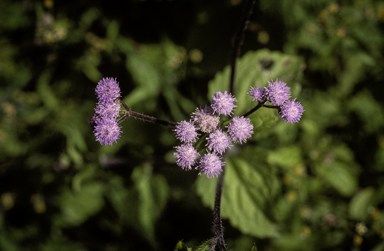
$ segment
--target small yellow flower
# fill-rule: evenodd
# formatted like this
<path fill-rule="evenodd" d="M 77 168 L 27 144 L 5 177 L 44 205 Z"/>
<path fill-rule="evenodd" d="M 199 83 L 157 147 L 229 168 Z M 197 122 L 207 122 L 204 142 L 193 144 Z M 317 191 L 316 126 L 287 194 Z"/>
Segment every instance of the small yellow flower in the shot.
<path fill-rule="evenodd" d="M 200 50 L 196 49 L 192 49 L 194 50 L 191 50 L 189 54 L 190 60 L 194 63 L 199 63 L 201 62 L 203 58 L 203 54 Z"/>
<path fill-rule="evenodd" d="M 354 235 L 353 242 L 354 245 L 356 246 L 360 246 L 362 244 L 363 240 L 363 238 L 359 235 Z"/>
<path fill-rule="evenodd" d="M 311 217 L 312 215 L 312 210 L 308 207 L 303 207 L 305 208 L 301 208 L 300 212 L 300 216 L 303 218 L 307 219 Z"/>
<path fill-rule="evenodd" d="M 372 219 L 376 220 L 377 219 L 380 217 L 380 210 L 375 207 L 369 207 L 368 211 Z"/>
<path fill-rule="evenodd" d="M 333 2 L 328 5 L 328 9 L 331 14 L 336 14 L 340 11 L 340 7 L 337 3 Z"/>
<path fill-rule="evenodd" d="M 12 208 L 13 208 L 14 204 L 14 196 L 9 192 L 4 192 L 6 193 L 2 193 L 0 199 L 2 205 L 4 209 L 4 210 L 8 210 Z"/>
<path fill-rule="evenodd" d="M 299 176 L 303 176 L 306 172 L 306 171 L 305 167 L 301 165 L 298 165 L 294 167 L 293 171 L 295 175 Z"/>
<path fill-rule="evenodd" d="M 304 239 L 310 236 L 311 234 L 311 228 L 307 226 L 303 226 L 300 232 L 300 238 L 303 239 Z"/>
<path fill-rule="evenodd" d="M 266 31 L 260 31 L 258 34 L 258 41 L 262 44 L 266 44 L 268 43 L 270 38 L 269 35 Z"/>
<path fill-rule="evenodd" d="M 355 229 L 358 235 L 359 234 L 361 236 L 365 234 L 366 233 L 368 229 L 365 224 L 364 222 L 360 222 L 355 225 Z"/>
<path fill-rule="evenodd" d="M 52 0 L 44 0 L 44 8 L 45 6 L 48 10 L 49 9 L 53 8 L 54 4 L 54 1 Z"/>
<path fill-rule="evenodd" d="M 293 202 L 297 200 L 298 196 L 297 192 L 293 191 L 289 191 L 286 195 L 286 199 L 290 202 Z"/>

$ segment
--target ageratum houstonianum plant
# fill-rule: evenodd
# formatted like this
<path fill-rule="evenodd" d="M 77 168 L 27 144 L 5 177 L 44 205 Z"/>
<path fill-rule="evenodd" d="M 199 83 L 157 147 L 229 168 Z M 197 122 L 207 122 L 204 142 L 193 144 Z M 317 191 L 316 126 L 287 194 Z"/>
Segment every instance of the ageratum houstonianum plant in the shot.
<path fill-rule="evenodd" d="M 241 116 L 233 116 L 236 106 L 237 99 L 233 93 L 234 78 L 237 59 L 241 42 L 248 19 L 255 1 L 251 0 L 245 8 L 245 14 L 235 40 L 235 48 L 232 58 L 230 84 L 230 92 L 215 92 L 212 97 L 211 104 L 195 110 L 188 119 L 177 123 L 166 121 L 134 112 L 120 99 L 121 95 L 119 84 L 115 78 L 104 78 L 98 82 L 95 90 L 98 101 L 95 110 L 95 114 L 91 119 L 90 123 L 97 141 L 104 145 L 111 145 L 117 142 L 122 132 L 120 124 L 129 117 L 137 118 L 142 120 L 167 126 L 172 128 L 176 138 L 180 141 L 180 145 L 175 146 L 174 158 L 177 166 L 186 171 L 194 169 L 198 170 L 200 175 L 204 174 L 208 178 L 219 177 L 216 189 L 214 212 L 214 221 L 215 237 L 206 242 L 210 250 L 227 250 L 223 236 L 220 213 L 220 206 L 225 170 L 225 154 L 233 145 L 246 143 L 252 136 L 254 127 L 248 116 L 261 108 L 277 109 L 281 118 L 289 123 L 298 123 L 304 111 L 303 107 L 295 98 L 291 99 L 290 87 L 284 82 L 277 80 L 271 80 L 266 87 L 250 86 L 248 94 L 256 103 L 255 107 Z"/>
<path fill-rule="evenodd" d="M 191 115 L 189 120 L 181 121 L 177 123 L 165 121 L 134 112 L 128 108 L 126 104 L 120 100 L 121 95 L 118 82 L 113 78 L 104 78 L 97 84 L 96 93 L 98 100 L 94 115 L 91 119 L 91 124 L 97 141 L 105 145 L 111 145 L 119 139 L 121 132 L 120 123 L 130 116 L 151 122 L 158 123 L 172 127 L 176 138 L 180 141 L 181 145 L 175 147 L 174 157 L 176 164 L 184 170 L 190 170 L 194 168 L 205 174 L 209 178 L 216 177 L 222 173 L 225 164 L 223 154 L 235 144 L 241 144 L 246 143 L 253 133 L 253 126 L 248 116 L 262 107 L 278 110 L 282 119 L 289 123 L 298 123 L 304 111 L 301 104 L 296 99 L 290 100 L 291 94 L 288 85 L 281 81 L 270 81 L 267 87 L 250 87 L 248 94 L 258 105 L 242 116 L 231 117 L 236 107 L 236 98 L 226 91 L 214 93 L 211 105 L 204 108 L 197 108 Z"/>

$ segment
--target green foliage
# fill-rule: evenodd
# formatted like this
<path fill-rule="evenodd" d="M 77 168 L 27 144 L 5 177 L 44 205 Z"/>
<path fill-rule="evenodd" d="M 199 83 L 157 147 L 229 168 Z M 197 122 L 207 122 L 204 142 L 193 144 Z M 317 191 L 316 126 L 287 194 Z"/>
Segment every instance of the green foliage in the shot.
<path fill-rule="evenodd" d="M 256 104 L 248 94 L 250 86 L 263 86 L 264 87 L 268 85 L 268 81 L 273 81 L 278 79 L 287 83 L 291 88 L 294 96 L 296 96 L 301 88 L 299 82 L 302 75 L 302 71 L 304 67 L 302 60 L 298 57 L 284 54 L 279 52 L 272 52 L 266 49 L 262 49 L 255 52 L 247 52 L 237 63 L 237 69 L 235 83 L 235 95 L 238 101 L 235 115 L 239 116 L 250 110 L 250 108 L 255 106 Z M 209 83 L 208 98 L 211 99 L 214 92 L 229 90 L 230 65 L 227 65 L 222 72 L 216 74 L 214 79 Z M 260 125 L 260 121 L 255 125 Z"/>
<path fill-rule="evenodd" d="M 185 120 L 195 109 L 209 103 L 214 92 L 229 90 L 231 42 L 240 18 L 243 1 L 128 1 L 124 3 L 97 1 L 69 3 L 59 1 L 21 2 L 2 0 L 0 6 L 0 250 L 212 250 L 212 213 L 217 179 L 209 179 L 195 171 L 186 172 L 174 165 L 173 154 L 176 141 L 171 129 L 132 119 L 124 120 L 122 138 L 112 146 L 99 146 L 88 124 L 96 103 L 94 88 L 101 77 L 116 77 L 122 89 L 122 98 L 132 110 L 172 121 Z M 255 8 L 245 35 L 241 56 L 237 62 L 235 94 L 238 101 L 235 116 L 241 116 L 258 104 L 247 94 L 251 86 L 264 86 L 277 78 L 291 86 L 292 96 L 302 103 L 305 111 L 300 123 L 286 124 L 275 109 L 262 108 L 249 116 L 254 126 L 254 136 L 245 144 L 237 145 L 225 156 L 226 170 L 221 210 L 224 227 L 224 236 L 229 250 L 273 250 L 383 250 L 384 216 L 383 212 L 384 190 L 382 174 L 384 167 L 384 108 L 383 89 L 384 3 L 373 0 L 336 2 L 329 0 L 314 1 L 262 0 Z"/>
<path fill-rule="evenodd" d="M 111 189 L 108 193 L 108 197 L 116 211 L 120 216 L 122 221 L 134 227 L 144 235 L 152 245 L 155 245 L 154 224 L 161 214 L 166 204 L 169 189 L 166 181 L 163 176 L 151 174 L 151 167 L 148 166 L 144 168 L 136 168 L 131 175 L 134 185 L 131 189 L 124 189 L 123 182 L 119 177 L 111 181 Z M 136 203 L 131 203 L 132 201 L 136 201 Z"/>
<path fill-rule="evenodd" d="M 176 251 L 186 251 L 190 250 L 188 248 L 183 241 L 179 241 L 176 245 L 175 249 L 173 250 Z"/>
<path fill-rule="evenodd" d="M 266 161 L 267 153 L 261 149 L 255 148 L 248 148 L 236 156 L 226 159 L 226 174 L 224 184 L 222 199 L 222 216 L 229 219 L 232 225 L 238 227 L 242 232 L 259 237 L 273 237 L 276 233 L 276 227 L 267 214 L 266 209 L 271 206 L 279 190 L 280 186 L 274 170 L 267 167 Z M 216 183 L 204 176 L 200 176 L 197 181 L 197 192 L 202 198 L 204 204 L 213 208 L 214 204 L 215 192 Z"/>

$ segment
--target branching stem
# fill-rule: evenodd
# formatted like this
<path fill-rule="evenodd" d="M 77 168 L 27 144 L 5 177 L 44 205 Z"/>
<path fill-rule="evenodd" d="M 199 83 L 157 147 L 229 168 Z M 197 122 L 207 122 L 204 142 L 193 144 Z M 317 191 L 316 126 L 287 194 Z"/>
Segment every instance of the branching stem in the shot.
<path fill-rule="evenodd" d="M 166 126 L 174 128 L 176 127 L 177 123 L 169 121 L 158 119 L 157 118 L 142 114 L 133 111 L 121 100 L 118 101 L 122 104 L 126 111 L 124 111 L 125 113 L 118 121 L 119 124 L 129 117 L 133 117 L 138 119 L 153 123 L 155 123 Z"/>
<path fill-rule="evenodd" d="M 231 60 L 231 65 L 230 88 L 230 93 L 234 96 L 234 84 L 236 68 L 237 59 L 240 53 L 240 48 L 242 44 L 244 36 L 245 31 L 248 24 L 251 13 L 256 0 L 248 0 L 244 9 L 244 14 L 241 22 L 235 36 L 234 48 Z M 227 251 L 224 239 L 221 218 L 221 198 L 225 173 L 225 165 L 223 171 L 219 177 L 216 189 L 215 203 L 214 208 L 214 226 L 216 237 L 218 247 L 220 251 Z M 264 104 L 261 104 L 256 110 L 260 108 Z"/>

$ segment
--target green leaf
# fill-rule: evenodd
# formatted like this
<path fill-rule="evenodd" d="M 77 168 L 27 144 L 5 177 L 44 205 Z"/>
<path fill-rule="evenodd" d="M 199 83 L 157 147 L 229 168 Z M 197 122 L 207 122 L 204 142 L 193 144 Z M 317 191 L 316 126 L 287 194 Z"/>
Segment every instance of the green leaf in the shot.
<path fill-rule="evenodd" d="M 384 125 L 384 110 L 379 102 L 375 100 L 371 92 L 364 90 L 356 95 L 351 99 L 349 100 L 348 104 L 348 108 L 353 111 L 357 113 L 357 114 L 364 123 L 364 128 L 366 132 L 371 133 L 375 132 Z"/>
<path fill-rule="evenodd" d="M 375 189 L 371 187 L 368 187 L 358 192 L 351 200 L 349 206 L 349 214 L 353 219 L 361 221 L 365 219 L 368 215 L 368 208 L 372 205 L 375 194 Z"/>
<path fill-rule="evenodd" d="M 383 241 L 370 250 L 371 251 L 380 251 L 384 250 L 384 242 Z"/>
<path fill-rule="evenodd" d="M 254 126 L 254 131 L 253 138 L 257 138 L 261 136 L 261 134 L 268 134 L 272 132 L 273 131 L 267 131 L 266 129 L 270 128 L 271 126 L 275 124 L 278 118 L 275 114 L 275 111 L 272 109 L 267 109 L 263 108 L 265 109 L 261 109 L 254 113 L 249 116 L 251 120 L 251 122 Z"/>
<path fill-rule="evenodd" d="M 293 96 L 298 96 L 296 92 L 300 90 L 298 82 L 302 76 L 302 71 L 304 67 L 302 60 L 298 57 L 277 52 L 272 52 L 266 49 L 249 52 L 237 61 L 237 69 L 235 83 L 235 95 L 238 101 L 235 115 L 242 115 L 257 104 L 253 99 L 247 95 L 251 86 L 267 86 L 269 81 L 277 79 L 285 82 L 292 88 Z M 222 72 L 216 74 L 214 79 L 209 83 L 208 92 L 208 98 L 210 101 L 214 92 L 229 90 L 229 86 L 230 66 L 226 66 Z"/>
<path fill-rule="evenodd" d="M 77 226 L 84 222 L 91 216 L 98 212 L 104 205 L 104 201 L 103 194 L 104 188 L 103 184 L 97 182 L 93 182 L 82 186 L 80 191 L 75 193 L 68 189 L 65 189 L 59 198 L 58 203 L 63 213 L 60 215 L 58 220 L 60 225 L 67 227 L 70 226 Z"/>
<path fill-rule="evenodd" d="M 182 49 L 174 44 L 170 40 L 165 39 L 159 44 L 151 44 L 147 45 L 143 44 L 139 45 L 130 40 L 124 39 L 120 39 L 118 42 L 118 47 L 127 55 L 126 62 L 126 67 L 129 71 L 134 81 L 137 86 L 124 100 L 130 107 L 138 103 L 146 101 L 151 98 L 154 98 L 160 94 L 163 88 L 169 88 L 175 84 L 181 76 L 177 70 L 184 60 L 184 54 Z"/>
<path fill-rule="evenodd" d="M 51 77 L 51 73 L 47 71 L 46 70 L 39 78 L 37 84 L 37 90 L 39 94 L 41 99 L 45 105 L 45 106 L 54 111 L 58 111 L 60 107 L 60 103 L 59 100 L 54 93 L 54 92 L 49 84 L 50 79 Z"/>
<path fill-rule="evenodd" d="M 188 251 L 188 247 L 186 245 L 183 241 L 179 241 L 176 245 L 174 251 Z"/>
<path fill-rule="evenodd" d="M 257 248 L 255 244 L 254 244 L 250 251 L 257 251 Z"/>
<path fill-rule="evenodd" d="M 268 163 L 273 164 L 286 168 L 291 168 L 303 162 L 303 159 L 300 147 L 293 145 L 292 146 L 281 148 L 277 150 L 273 151 L 270 151 L 268 155 Z"/>
<path fill-rule="evenodd" d="M 317 173 L 332 186 L 342 195 L 347 196 L 351 196 L 355 191 L 357 187 L 357 181 L 352 169 L 350 165 L 338 161 L 334 161 L 328 165 L 320 165 L 316 167 Z"/>
<path fill-rule="evenodd" d="M 209 251 L 211 250 L 211 246 L 217 244 L 211 241 L 206 241 L 208 242 L 205 242 L 196 249 L 196 251 Z"/>
<path fill-rule="evenodd" d="M 270 237 L 275 235 L 276 231 L 275 225 L 271 221 L 266 213 L 270 211 L 270 207 L 273 199 L 279 190 L 279 183 L 276 177 L 274 169 L 267 166 L 265 162 L 266 155 L 263 150 L 256 148 L 247 148 L 236 157 L 226 159 L 226 171 L 223 190 L 221 206 L 222 218 L 228 218 L 232 225 L 240 229 L 243 233 L 259 237 Z M 197 180 L 197 192 L 200 196 L 204 204 L 213 208 L 217 179 L 209 179 L 202 175 Z"/>
<path fill-rule="evenodd" d="M 153 175 L 150 166 L 143 167 L 145 168 L 139 167 L 134 169 L 131 177 L 134 183 L 134 187 L 127 189 L 124 187 L 122 179 L 115 177 L 111 182 L 111 186 L 113 187 L 108 194 L 110 201 L 122 220 L 126 223 L 137 229 L 144 237 L 150 241 L 152 245 L 155 245 L 155 238 L 154 229 L 156 220 L 158 219 L 165 207 L 168 196 L 169 190 L 166 180 L 162 175 Z M 133 200 L 137 203 L 132 203 Z"/>

